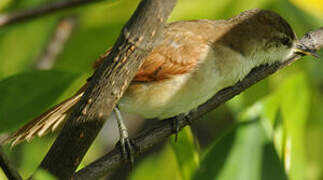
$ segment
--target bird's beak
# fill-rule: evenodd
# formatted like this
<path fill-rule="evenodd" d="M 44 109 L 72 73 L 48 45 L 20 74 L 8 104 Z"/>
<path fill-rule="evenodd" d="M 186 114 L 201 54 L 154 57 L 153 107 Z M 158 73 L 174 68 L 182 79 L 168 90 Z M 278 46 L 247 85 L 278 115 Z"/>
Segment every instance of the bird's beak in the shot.
<path fill-rule="evenodd" d="M 295 50 L 295 53 L 298 54 L 305 56 L 306 55 L 315 56 L 313 57 L 319 58 L 319 55 L 313 50 L 312 50 L 305 45 L 301 43 L 297 43 Z"/>

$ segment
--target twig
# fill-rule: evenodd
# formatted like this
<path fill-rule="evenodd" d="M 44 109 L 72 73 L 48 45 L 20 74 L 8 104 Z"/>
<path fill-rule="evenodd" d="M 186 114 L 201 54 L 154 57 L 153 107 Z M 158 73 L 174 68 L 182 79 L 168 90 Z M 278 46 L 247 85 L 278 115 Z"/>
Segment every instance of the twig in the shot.
<path fill-rule="evenodd" d="M 25 20 L 45 15 L 54 12 L 61 10 L 91 3 L 103 1 L 104 0 L 66 0 L 64 1 L 59 1 L 33 8 L 25 10 L 9 13 L 4 14 L 0 14 L 0 28 L 7 25 L 16 23 Z"/>
<path fill-rule="evenodd" d="M 0 167 L 1 167 L 3 171 L 6 175 L 9 180 L 22 180 L 22 179 L 18 172 L 11 164 L 3 151 L 1 145 L 0 147 Z"/>
<path fill-rule="evenodd" d="M 323 27 L 320 28 L 320 29 L 313 31 L 310 32 L 305 34 L 304 36 L 305 37 L 300 40 L 303 44 L 304 44 L 308 45 L 310 49 L 317 50 L 323 48 L 323 34 L 322 36 Z"/>
<path fill-rule="evenodd" d="M 178 118 L 180 128 L 182 128 L 189 124 L 190 121 L 194 121 L 198 120 L 201 116 L 209 112 L 230 99 L 243 91 L 254 84 L 272 74 L 278 70 L 286 66 L 302 57 L 299 55 L 295 55 L 282 63 L 276 63 L 272 65 L 268 66 L 261 66 L 254 69 L 241 81 L 231 87 L 221 90 L 217 94 L 204 104 L 200 106 L 197 110 L 192 111 L 184 118 Z M 80 170 L 75 174 L 74 173 L 73 179 L 83 180 L 88 179 L 97 179 L 104 176 L 106 174 L 121 165 L 123 161 L 118 148 L 115 149 L 89 165 Z M 137 157 L 143 152 L 149 150 L 153 146 L 159 143 L 167 138 L 174 133 L 172 130 L 172 122 L 175 117 L 165 120 L 161 121 L 154 127 L 142 133 L 133 140 L 138 147 L 135 153 Z M 323 42 L 322 40 L 323 36 L 323 28 L 306 34 L 301 40 L 302 42 L 313 50 L 317 50 L 323 47 Z"/>
<path fill-rule="evenodd" d="M 77 105 L 51 148 L 41 163 L 40 168 L 45 169 L 59 179 L 69 179 L 72 175 L 105 122 L 116 103 L 120 99 L 134 75 L 154 46 L 161 38 L 162 31 L 164 30 L 165 22 L 176 3 L 176 0 L 142 0 L 138 7 L 123 29 L 122 32 L 109 55 L 99 67 L 92 77 L 81 100 Z"/>
<path fill-rule="evenodd" d="M 64 47 L 64 46 L 66 42 L 70 36 L 72 31 L 75 24 L 75 17 L 73 16 L 70 16 L 60 19 L 56 29 L 52 36 L 52 37 L 45 49 L 40 56 L 34 65 L 34 68 L 43 70 L 46 69 L 51 69 L 57 59 L 57 57 Z"/>

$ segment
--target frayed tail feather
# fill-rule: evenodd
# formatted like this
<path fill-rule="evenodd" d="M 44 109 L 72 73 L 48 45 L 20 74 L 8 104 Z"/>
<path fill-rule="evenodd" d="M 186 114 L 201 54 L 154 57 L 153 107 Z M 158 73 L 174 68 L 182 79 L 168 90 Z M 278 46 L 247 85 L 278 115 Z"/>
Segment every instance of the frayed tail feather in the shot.
<path fill-rule="evenodd" d="M 85 86 L 83 86 L 75 95 L 59 104 L 55 106 L 25 125 L 14 133 L 3 140 L 0 144 L 6 144 L 11 143 L 11 146 L 14 146 L 25 140 L 29 142 L 30 141 L 35 137 L 39 137 L 43 136 L 48 133 L 57 130 L 58 127 L 63 124 L 73 108 L 81 98 L 84 92 Z"/>

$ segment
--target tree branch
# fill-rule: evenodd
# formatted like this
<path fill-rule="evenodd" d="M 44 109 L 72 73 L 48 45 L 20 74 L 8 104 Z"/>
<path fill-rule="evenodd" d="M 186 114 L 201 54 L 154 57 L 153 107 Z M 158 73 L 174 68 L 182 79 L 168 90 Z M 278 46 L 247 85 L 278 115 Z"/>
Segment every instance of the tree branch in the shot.
<path fill-rule="evenodd" d="M 18 172 L 11 164 L 3 151 L 1 145 L 0 147 L 0 166 L 5 174 L 6 174 L 7 178 L 11 180 L 22 180 L 22 179 Z"/>
<path fill-rule="evenodd" d="M 39 167 L 48 171 L 59 179 L 69 179 L 72 175 L 105 122 L 116 103 L 121 97 L 144 60 L 159 39 L 164 29 L 164 24 L 176 3 L 176 0 L 142 0 L 138 7 L 123 29 L 109 56 L 105 60 L 99 67 L 92 77 L 82 98 L 67 121 L 59 135 Z"/>
<path fill-rule="evenodd" d="M 10 13 L 4 14 L 0 14 L 0 28 L 7 25 L 12 24 L 26 20 L 37 17 L 49 14 L 57 11 L 66 9 L 74 7 L 91 3 L 103 1 L 104 0 L 68 0 L 64 1 L 59 1 L 29 9 Z"/>
<path fill-rule="evenodd" d="M 196 110 L 192 111 L 184 118 L 178 118 L 180 128 L 182 128 L 189 124 L 189 121 L 196 121 L 203 115 L 213 110 L 236 95 L 247 89 L 249 87 L 272 74 L 278 70 L 302 57 L 299 55 L 295 55 L 282 63 L 276 63 L 272 65 L 261 66 L 253 69 L 244 79 L 233 86 L 220 91 L 208 101 Z M 83 180 L 88 179 L 97 179 L 105 175 L 125 162 L 123 162 L 119 149 L 115 147 L 115 149 L 89 165 L 74 174 L 73 179 Z M 142 133 L 137 137 L 133 139 L 138 148 L 135 153 L 137 157 L 143 152 L 149 150 L 153 146 L 163 141 L 175 132 L 172 131 L 172 121 L 176 117 L 161 121 L 154 127 Z M 323 27 L 318 30 L 306 34 L 300 41 L 302 42 L 313 50 L 317 50 L 323 47 Z"/>
<path fill-rule="evenodd" d="M 37 60 L 33 66 L 36 69 L 46 70 L 47 69 L 51 69 L 54 65 L 57 59 L 57 57 L 62 51 L 65 45 L 71 34 L 76 22 L 75 23 L 76 20 L 74 16 L 68 16 L 60 19 L 52 36 L 50 40 Z"/>

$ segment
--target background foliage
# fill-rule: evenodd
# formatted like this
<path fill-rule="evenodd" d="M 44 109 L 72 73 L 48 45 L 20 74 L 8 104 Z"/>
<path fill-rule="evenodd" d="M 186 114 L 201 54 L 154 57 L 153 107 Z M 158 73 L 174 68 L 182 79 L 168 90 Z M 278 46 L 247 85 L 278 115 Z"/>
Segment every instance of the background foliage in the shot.
<path fill-rule="evenodd" d="M 134 169 L 128 173 L 117 173 L 112 177 L 120 179 L 222 179 L 246 179 L 250 180 L 265 179 L 323 179 L 323 144 L 319 143 L 323 136 L 323 61 L 306 57 L 254 86 L 216 110 L 208 114 L 190 128 L 186 128 L 180 133 L 178 142 L 174 143 L 173 137 L 162 145 L 138 160 Z M 28 21 L 0 28 L 0 133 L 6 133 L 14 130 L 51 106 L 74 93 L 92 72 L 91 63 L 111 46 L 117 37 L 121 28 L 131 15 L 138 3 L 138 0 L 107 0 L 102 2 L 67 10 Z M 323 3 L 319 0 L 306 1 L 302 0 L 201 0 L 197 1 L 187 0 L 179 0 L 169 21 L 192 19 L 215 19 L 228 18 L 245 10 L 253 8 L 271 9 L 279 13 L 288 21 L 299 36 L 323 25 Z M 59 19 L 71 14 L 77 18 L 77 23 L 73 33 L 59 56 L 53 70 L 39 71 L 31 68 L 49 40 Z M 50 135 L 40 139 L 36 139 L 31 143 L 23 143 L 12 149 L 6 146 L 6 151 L 23 176 L 28 177 L 35 169 L 53 142 L 54 136 Z M 16 11 L 51 2 L 50 0 L 1 0 L 0 5 L 0 13 Z M 106 151 L 109 138 L 104 138 L 104 132 L 86 156 L 84 163 L 90 162 Z M 5 179 L 0 169 L 0 179 Z"/>

